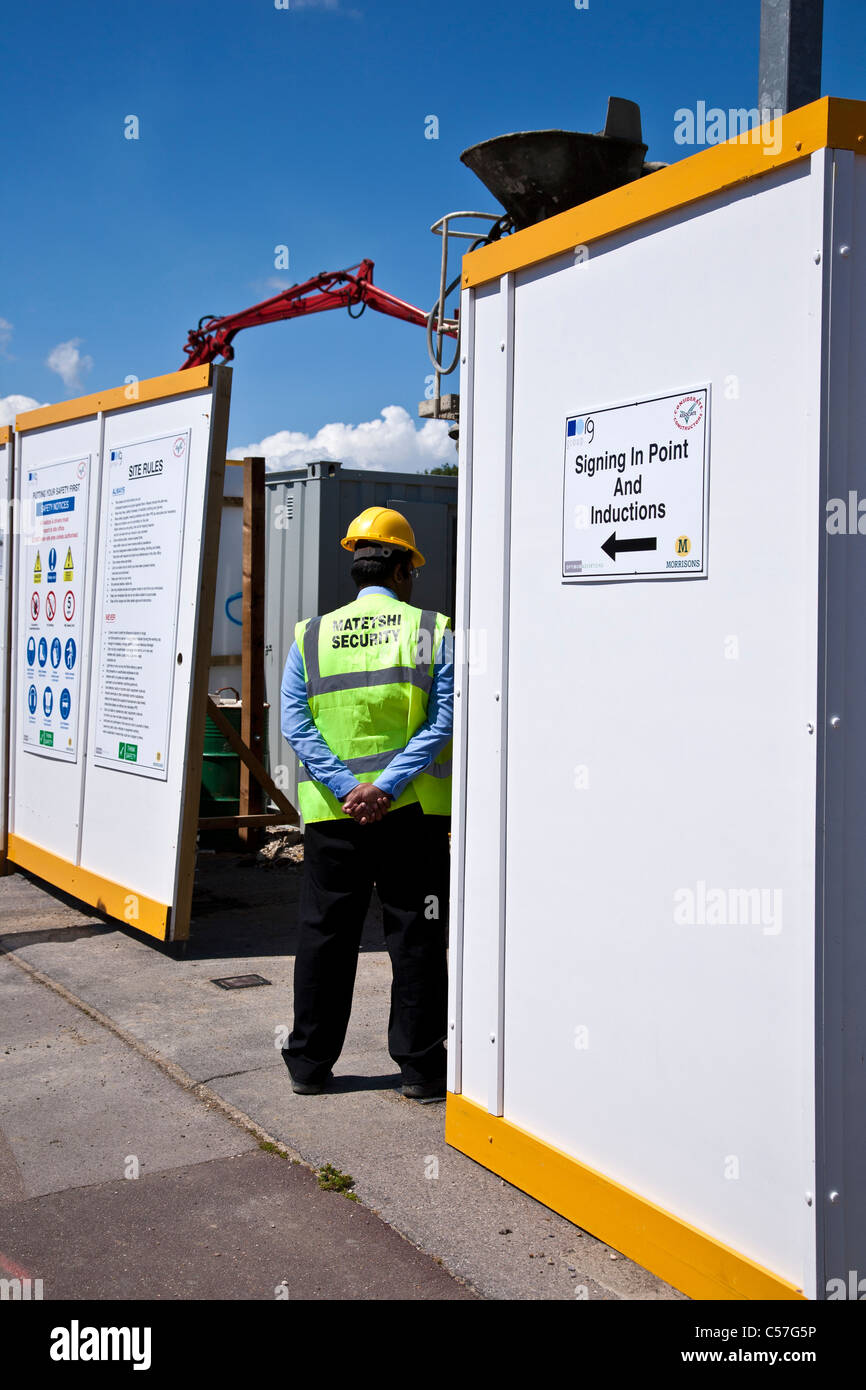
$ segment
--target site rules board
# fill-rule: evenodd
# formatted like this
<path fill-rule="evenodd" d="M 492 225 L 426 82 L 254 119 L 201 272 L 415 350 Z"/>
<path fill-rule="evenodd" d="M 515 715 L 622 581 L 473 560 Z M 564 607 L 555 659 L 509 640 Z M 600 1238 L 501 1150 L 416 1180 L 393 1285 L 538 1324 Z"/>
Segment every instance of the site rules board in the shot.
<path fill-rule="evenodd" d="M 0 875 L 6 871 L 6 850 L 8 783 L 8 725 L 11 623 L 11 543 L 13 456 L 13 433 L 11 427 L 3 425 L 0 429 Z"/>
<path fill-rule="evenodd" d="M 205 366 L 25 413 L 17 418 L 15 562 L 10 691 L 9 860 L 109 915 L 162 940 L 184 939 L 189 932 L 209 659 L 231 379 L 230 369 Z"/>

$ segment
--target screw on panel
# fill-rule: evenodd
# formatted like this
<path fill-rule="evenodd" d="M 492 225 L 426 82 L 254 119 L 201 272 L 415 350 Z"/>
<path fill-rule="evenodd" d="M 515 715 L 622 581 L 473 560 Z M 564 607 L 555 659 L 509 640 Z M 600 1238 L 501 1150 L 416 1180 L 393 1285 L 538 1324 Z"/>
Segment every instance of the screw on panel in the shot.
<path fill-rule="evenodd" d="M 844 257 L 848 257 L 850 254 L 850 247 L 846 245 L 840 246 L 840 256 Z"/>
<path fill-rule="evenodd" d="M 830 718 L 830 727 L 835 730 L 838 730 L 841 726 L 841 718 L 837 715 L 835 715 Z"/>
<path fill-rule="evenodd" d="M 813 734 L 815 730 L 815 726 L 813 722 L 809 722 L 806 727 L 809 734 Z"/>
<path fill-rule="evenodd" d="M 838 1191 L 834 1190 L 828 1194 L 828 1201 L 832 1204 L 838 1204 L 840 1199 L 840 1195 Z"/>

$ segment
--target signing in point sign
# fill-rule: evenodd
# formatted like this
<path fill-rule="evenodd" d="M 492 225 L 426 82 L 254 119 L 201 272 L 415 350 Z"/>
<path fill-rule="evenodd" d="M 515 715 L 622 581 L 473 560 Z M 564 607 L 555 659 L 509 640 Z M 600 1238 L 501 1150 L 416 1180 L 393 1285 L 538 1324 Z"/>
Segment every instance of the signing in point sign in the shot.
<path fill-rule="evenodd" d="M 707 572 L 707 499 L 709 386 L 703 386 L 663 396 L 603 407 L 568 417 L 565 425 L 562 578 L 567 581 L 705 577 Z"/>

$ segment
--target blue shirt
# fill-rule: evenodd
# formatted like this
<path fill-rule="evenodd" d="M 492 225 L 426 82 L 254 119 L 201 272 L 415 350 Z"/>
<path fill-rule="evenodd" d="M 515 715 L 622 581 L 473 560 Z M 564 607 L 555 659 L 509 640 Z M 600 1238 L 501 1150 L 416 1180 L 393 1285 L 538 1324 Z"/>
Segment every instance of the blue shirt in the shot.
<path fill-rule="evenodd" d="M 281 728 L 283 734 L 311 776 L 329 790 L 341 802 L 358 783 L 358 779 L 332 751 L 314 723 L 307 696 L 302 657 L 297 643 L 293 643 L 286 662 L 281 687 Z M 434 760 L 451 739 L 453 730 L 453 661 L 449 647 L 441 660 L 434 661 L 434 671 L 426 719 L 402 750 L 376 779 L 375 784 L 396 800 L 411 780 Z M 370 585 L 361 589 L 357 596 L 380 595 L 395 598 L 393 590 L 380 586 Z"/>

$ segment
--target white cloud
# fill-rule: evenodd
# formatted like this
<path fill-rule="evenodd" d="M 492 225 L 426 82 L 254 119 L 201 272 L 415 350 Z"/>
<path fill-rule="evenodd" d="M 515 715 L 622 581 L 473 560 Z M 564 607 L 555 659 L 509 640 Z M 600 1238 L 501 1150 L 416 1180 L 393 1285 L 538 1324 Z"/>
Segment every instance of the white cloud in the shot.
<path fill-rule="evenodd" d="M 73 389 L 79 387 L 81 377 L 92 369 L 93 361 L 90 356 L 80 354 L 78 346 L 83 340 L 78 337 L 56 345 L 51 351 L 46 359 L 45 365 L 58 374 L 68 389 Z"/>
<path fill-rule="evenodd" d="M 449 423 L 441 420 L 427 420 L 419 428 L 404 407 L 392 405 L 384 407 L 379 418 L 358 424 L 328 423 L 312 436 L 297 431 L 281 430 L 256 443 L 232 449 L 228 457 L 264 456 L 269 471 L 320 460 L 339 460 L 347 466 L 375 471 L 398 471 L 419 472 L 438 465 L 457 462 L 457 450 L 448 436 Z"/>
<path fill-rule="evenodd" d="M 26 396 L 13 394 L 5 397 L 0 397 L 0 425 L 14 425 L 16 415 L 37 408 L 44 403 Z"/>

